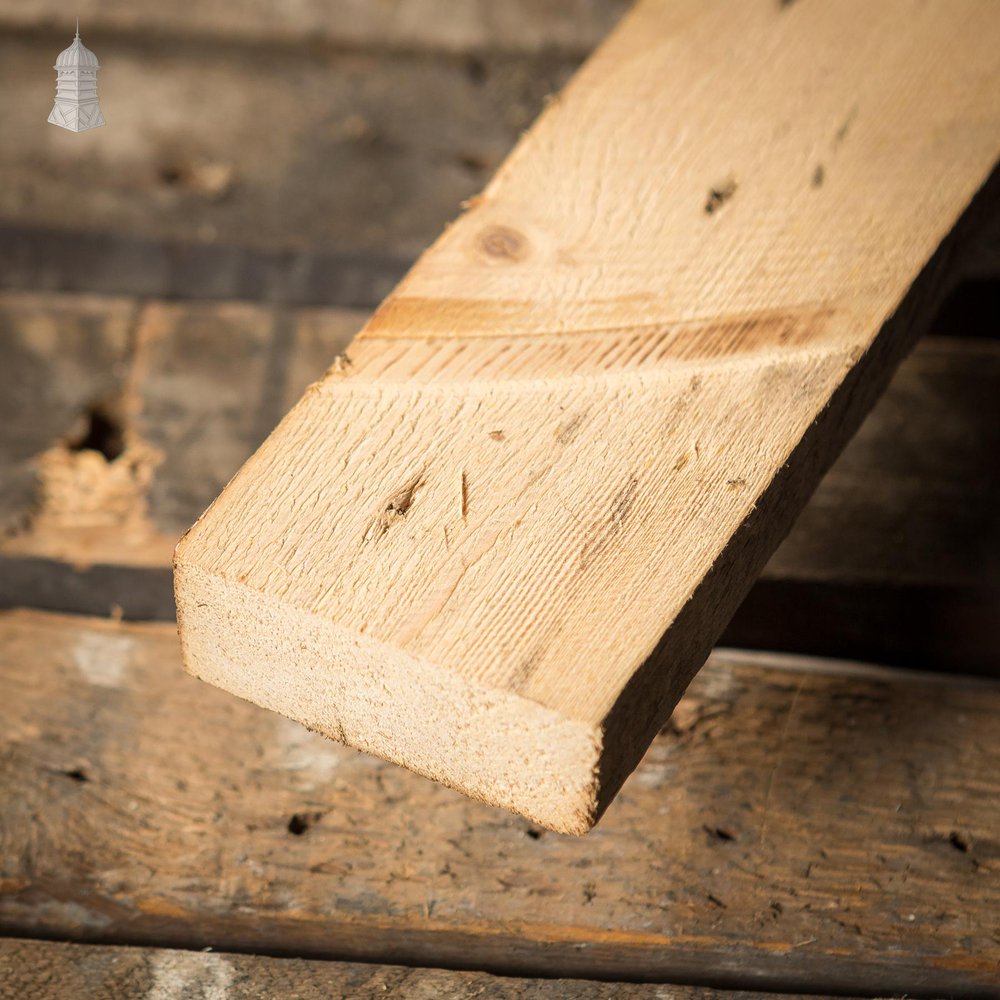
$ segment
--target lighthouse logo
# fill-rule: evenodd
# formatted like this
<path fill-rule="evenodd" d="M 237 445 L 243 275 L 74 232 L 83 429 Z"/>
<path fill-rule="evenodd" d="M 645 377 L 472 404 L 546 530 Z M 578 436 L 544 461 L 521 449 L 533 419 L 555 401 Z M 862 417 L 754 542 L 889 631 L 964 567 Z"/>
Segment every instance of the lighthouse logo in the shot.
<path fill-rule="evenodd" d="M 54 68 L 57 75 L 57 89 L 55 102 L 47 122 L 75 132 L 79 132 L 104 125 L 105 121 L 99 106 L 97 91 L 97 75 L 100 65 L 95 54 L 83 45 L 79 32 L 79 20 L 73 43 L 58 55 Z"/>

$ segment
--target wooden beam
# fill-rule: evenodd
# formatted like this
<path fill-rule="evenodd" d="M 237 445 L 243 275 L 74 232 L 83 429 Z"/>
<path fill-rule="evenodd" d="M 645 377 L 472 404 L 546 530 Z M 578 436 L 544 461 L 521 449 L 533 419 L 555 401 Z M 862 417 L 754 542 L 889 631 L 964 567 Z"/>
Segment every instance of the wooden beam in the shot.
<path fill-rule="evenodd" d="M 936 304 L 960 233 L 948 233 L 990 175 L 1000 147 L 1000 9 L 990 2 L 794 4 L 648 0 L 637 7 L 521 143 L 483 194 L 418 263 L 326 376 L 309 391 L 178 547 L 174 566 L 185 667 L 204 680 L 564 833 L 588 831 L 633 768 L 821 476 L 865 414 Z"/>
<path fill-rule="evenodd" d="M 1000 685 L 961 677 L 845 666 L 717 650 L 596 830 L 585 840 L 555 835 L 378 760 L 349 750 L 282 718 L 183 675 L 172 624 L 116 624 L 82 617 L 13 612 L 0 615 L 0 856 L 0 934 L 265 953 L 277 948 L 299 956 L 476 969 L 511 975 L 708 983 L 718 987 L 867 996 L 992 997 L 1000 955 L 994 919 L 1000 908 L 996 831 L 1000 825 Z"/>
<path fill-rule="evenodd" d="M 562 979 L 501 978 L 483 973 L 234 954 L 195 952 L 161 948 L 132 948 L 0 938 L 0 999 L 63 1000 L 70 998 L 130 1000 L 230 1000 L 258 998 L 325 1000 L 335 997 L 428 1000 L 486 997 L 490 1000 L 730 1000 L 779 1000 L 776 993 L 739 994 L 706 988 L 658 984 L 612 983 Z"/>

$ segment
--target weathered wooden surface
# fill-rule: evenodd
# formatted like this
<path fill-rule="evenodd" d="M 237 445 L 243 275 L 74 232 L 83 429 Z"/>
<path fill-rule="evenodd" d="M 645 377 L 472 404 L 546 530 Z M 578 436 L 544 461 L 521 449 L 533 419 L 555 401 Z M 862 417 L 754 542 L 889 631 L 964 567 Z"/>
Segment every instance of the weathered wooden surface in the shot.
<path fill-rule="evenodd" d="M 0 517 L 11 535 L 0 544 L 0 601 L 104 615 L 117 604 L 129 618 L 173 617 L 169 560 L 175 538 L 205 508 L 303 389 L 325 369 L 363 322 L 365 313 L 336 309 L 294 309 L 251 304 L 149 303 L 127 299 L 6 293 L 0 296 L 3 364 L 0 368 Z M 1000 344 L 991 339 L 941 336 L 925 339 L 901 366 L 884 396 L 822 483 L 726 633 L 726 642 L 987 672 L 1000 672 L 1000 471 Z M 114 460 L 128 476 L 72 449 L 84 440 L 90 410 L 109 406 L 123 422 L 123 437 L 135 452 Z M 131 488 L 132 508 L 115 507 L 97 519 L 85 471 Z M 74 489 L 38 524 L 36 519 L 53 473 Z M 962 334 L 936 324 L 936 334 Z"/>
<path fill-rule="evenodd" d="M 658 984 L 606 983 L 580 980 L 504 978 L 486 974 L 418 968 L 146 948 L 132 948 L 4 939 L 0 941 L 0 1000 L 256 1000 L 332 1000 L 335 996 L 351 1000 L 443 1000 L 485 999 L 494 1000 L 774 1000 L 775 994 L 720 991 L 704 988 Z"/>
<path fill-rule="evenodd" d="M 998 982 L 1000 882 L 1000 749 L 995 738 L 1000 692 L 994 683 L 883 671 L 825 674 L 809 669 L 772 669 L 764 659 L 717 652 L 596 831 L 584 841 L 547 833 L 393 766 L 353 752 L 181 674 L 174 629 L 14 611 L 0 616 L 2 773 L 0 930 L 21 935 L 264 952 L 485 969 L 519 974 L 709 982 L 715 985 L 838 992 L 988 996 Z"/>
<path fill-rule="evenodd" d="M 147 0 L 81 0 L 75 7 L 88 37 L 132 33 L 170 45 L 179 37 L 193 35 L 214 41 L 348 47 L 371 49 L 429 50 L 459 54 L 479 51 L 564 52 L 583 56 L 606 34 L 628 5 L 629 0 L 541 0 L 468 0 L 458 5 L 445 0 L 339 0 L 301 0 L 292 4 L 237 3 L 232 0 L 205 0 L 189 9 Z M 56 0 L 0 0 L 0 28 L 42 30 L 73 34 L 74 20 Z"/>
<path fill-rule="evenodd" d="M 35 297 L 12 297 L 0 303 L 0 537 L 23 527 L 38 499 L 39 487 L 37 461 L 40 454 L 61 439 L 71 445 L 85 436 L 86 411 L 94 401 L 121 391 L 130 351 L 129 340 L 139 306 L 133 301 L 77 297 L 40 302 Z"/>
<path fill-rule="evenodd" d="M 7 556 L 57 560 L 82 568 L 100 564 L 167 569 L 174 544 L 184 525 L 206 506 L 312 380 L 322 372 L 362 322 L 363 314 L 342 310 L 287 309 L 246 304 L 181 305 L 71 296 L 8 294 L 0 298 L 5 368 L 0 377 L 5 415 L 0 441 L 0 519 L 8 528 L 0 548 Z M 168 594 L 160 616 L 172 615 Z"/>
<path fill-rule="evenodd" d="M 84 32 L 103 64 L 99 85 L 107 128 L 77 135 L 40 127 L 37 108 L 50 106 L 54 89 L 53 57 L 68 41 L 63 34 L 0 35 L 0 91 L 19 95 L 4 108 L 5 143 L 0 144 L 0 287 L 373 306 L 386 295 L 419 251 L 485 182 L 549 95 L 564 83 L 578 59 L 553 55 L 535 57 L 490 55 L 468 60 L 409 53 L 344 52 L 313 45 L 246 46 L 207 39 L 116 33 L 102 38 Z M 156 6 L 172 16 L 186 18 L 179 8 Z"/>

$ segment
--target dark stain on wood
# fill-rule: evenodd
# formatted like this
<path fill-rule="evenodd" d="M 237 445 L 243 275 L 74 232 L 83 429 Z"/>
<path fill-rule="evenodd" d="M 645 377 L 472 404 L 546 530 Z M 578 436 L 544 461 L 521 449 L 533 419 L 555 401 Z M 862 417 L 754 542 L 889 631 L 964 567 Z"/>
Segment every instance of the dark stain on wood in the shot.
<path fill-rule="evenodd" d="M 476 239 L 476 247 L 483 256 L 492 262 L 512 263 L 519 262 L 527 257 L 529 250 L 528 244 L 525 236 L 516 230 L 505 226 L 494 225 L 480 232 Z"/>
<path fill-rule="evenodd" d="M 738 187 L 737 181 L 732 176 L 710 189 L 704 205 L 704 213 L 710 215 L 714 214 L 735 195 Z"/>

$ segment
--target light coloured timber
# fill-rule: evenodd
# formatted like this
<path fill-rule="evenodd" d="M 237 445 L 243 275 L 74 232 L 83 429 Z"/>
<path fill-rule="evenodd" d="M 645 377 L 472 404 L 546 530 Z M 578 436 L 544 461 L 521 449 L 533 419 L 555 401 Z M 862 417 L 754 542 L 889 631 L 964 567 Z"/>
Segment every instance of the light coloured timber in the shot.
<path fill-rule="evenodd" d="M 650 0 L 639 5 L 546 112 L 479 198 L 424 256 L 322 380 L 313 386 L 180 544 L 174 557 L 178 612 L 186 668 L 197 676 L 326 733 L 561 831 L 581 834 L 594 823 L 665 719 L 761 567 L 932 311 L 961 235 L 952 228 L 989 178 L 1000 148 L 1000 7 L 981 0 L 943 5 L 897 0 L 880 4 Z M 995 195 L 989 184 L 965 218 Z"/>

